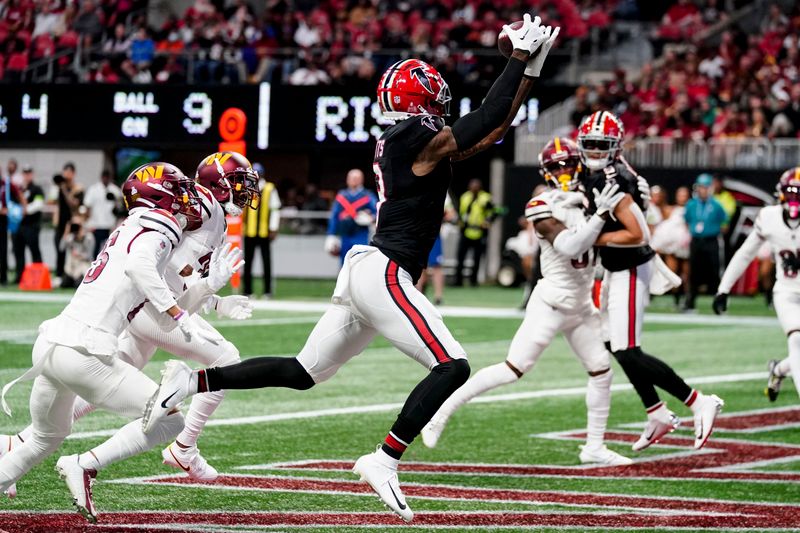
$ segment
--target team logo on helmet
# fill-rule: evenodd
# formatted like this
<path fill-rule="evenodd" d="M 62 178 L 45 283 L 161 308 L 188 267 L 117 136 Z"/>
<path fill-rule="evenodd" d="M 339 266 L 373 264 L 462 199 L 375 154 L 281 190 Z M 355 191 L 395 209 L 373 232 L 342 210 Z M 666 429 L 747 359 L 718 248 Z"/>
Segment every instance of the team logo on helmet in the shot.
<path fill-rule="evenodd" d="M 412 78 L 416 78 L 420 83 L 430 94 L 434 94 L 431 82 L 423 67 L 418 67 L 411 69 L 410 74 Z"/>

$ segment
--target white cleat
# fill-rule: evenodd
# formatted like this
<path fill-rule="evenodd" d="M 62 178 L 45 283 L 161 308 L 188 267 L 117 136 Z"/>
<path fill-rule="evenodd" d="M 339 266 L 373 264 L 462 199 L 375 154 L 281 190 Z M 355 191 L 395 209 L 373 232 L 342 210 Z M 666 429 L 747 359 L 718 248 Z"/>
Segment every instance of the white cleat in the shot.
<path fill-rule="evenodd" d="M 411 522 L 414 516 L 413 512 L 408 505 L 400 488 L 396 469 L 382 462 L 377 455 L 378 451 L 362 456 L 356 461 L 352 472 L 360 476 L 360 480 L 368 483 L 388 508 L 398 515 L 406 522 Z"/>
<path fill-rule="evenodd" d="M 215 468 L 208 464 L 199 452 L 196 446 L 189 448 L 182 448 L 173 442 L 166 448 L 162 450 L 163 464 L 183 470 L 189 477 L 194 480 L 208 482 L 213 481 L 218 478 L 219 474 Z"/>
<path fill-rule="evenodd" d="M 92 486 L 97 474 L 96 470 L 85 469 L 79 465 L 78 455 L 72 455 L 70 456 L 63 456 L 57 461 L 56 470 L 62 480 L 64 480 L 73 498 L 73 504 L 79 513 L 91 523 L 96 523 L 98 515 L 93 503 Z"/>
<path fill-rule="evenodd" d="M 585 445 L 581 447 L 579 458 L 582 464 L 593 464 L 603 466 L 627 466 L 634 463 L 631 459 L 609 449 L 604 445 L 592 447 Z"/>
<path fill-rule="evenodd" d="M 192 371 L 183 361 L 171 360 L 165 364 L 159 387 L 146 405 L 142 421 L 144 433 L 149 434 L 154 427 L 186 398 L 193 392 L 189 390 Z"/>
<path fill-rule="evenodd" d="M 14 437 L 14 435 L 0 435 L 0 458 L 5 454 L 11 451 Z M 16 483 L 9 485 L 2 493 L 9 498 L 15 498 L 17 495 Z"/>
<path fill-rule="evenodd" d="M 434 416 L 422 430 L 421 435 L 424 445 L 429 448 L 435 448 L 441 435 L 445 428 L 447 423 L 447 419 L 442 419 Z"/>
<path fill-rule="evenodd" d="M 642 434 L 638 440 L 633 444 L 632 449 L 635 451 L 640 451 L 659 441 L 662 437 L 674 431 L 679 425 L 680 421 L 674 413 L 668 411 L 668 420 L 649 419 Z"/>
<path fill-rule="evenodd" d="M 715 395 L 704 395 L 696 401 L 703 402 L 694 414 L 695 439 L 694 446 L 695 449 L 700 449 L 705 445 L 713 430 L 714 423 L 724 404 L 723 400 Z"/>

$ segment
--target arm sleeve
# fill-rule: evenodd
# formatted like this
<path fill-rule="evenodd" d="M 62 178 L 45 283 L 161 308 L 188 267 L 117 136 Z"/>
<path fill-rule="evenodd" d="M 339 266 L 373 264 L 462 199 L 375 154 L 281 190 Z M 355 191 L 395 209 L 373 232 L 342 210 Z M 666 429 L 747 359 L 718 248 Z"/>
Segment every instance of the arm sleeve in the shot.
<path fill-rule="evenodd" d="M 43 192 L 40 189 L 34 192 L 32 200 L 27 207 L 27 213 L 29 215 L 38 213 L 42 211 L 45 205 Z"/>
<path fill-rule="evenodd" d="M 166 262 L 166 257 L 172 250 L 172 244 L 166 236 L 155 231 L 148 231 L 132 242 L 131 249 L 125 269 L 125 273 L 144 294 L 146 298 L 150 301 L 158 312 L 163 312 L 177 304 L 165 281 L 158 271 L 159 262 Z"/>
<path fill-rule="evenodd" d="M 334 199 L 330 217 L 329 220 L 327 232 L 328 235 L 336 235 L 337 233 L 338 219 L 341 208 L 339 202 Z"/>
<path fill-rule="evenodd" d="M 553 242 L 553 247 L 561 255 L 572 258 L 577 256 L 590 249 L 602 231 L 605 221 L 599 216 L 593 215 L 587 223 L 577 228 L 566 229 L 558 234 Z"/>
<path fill-rule="evenodd" d="M 273 187 L 270 197 L 270 213 L 269 228 L 270 234 L 279 231 L 280 221 L 280 210 L 282 206 L 277 190 Z"/>
<path fill-rule="evenodd" d="M 726 268 L 718 287 L 718 293 L 728 294 L 733 286 L 757 255 L 760 248 L 764 241 L 755 228 L 748 236 L 742 245 L 736 252 Z"/>
<path fill-rule="evenodd" d="M 504 122 L 510 111 L 527 63 L 514 58 L 510 58 L 503 72 L 494 83 L 480 107 L 474 111 L 457 120 L 452 127 L 452 132 L 456 142 L 458 150 L 462 151 L 475 145 Z"/>

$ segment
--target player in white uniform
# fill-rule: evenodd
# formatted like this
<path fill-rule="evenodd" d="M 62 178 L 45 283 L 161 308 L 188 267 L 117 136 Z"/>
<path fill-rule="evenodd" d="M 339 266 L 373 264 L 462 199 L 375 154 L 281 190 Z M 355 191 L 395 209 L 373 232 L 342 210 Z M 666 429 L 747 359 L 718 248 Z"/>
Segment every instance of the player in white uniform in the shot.
<path fill-rule="evenodd" d="M 780 361 L 770 360 L 767 393 L 772 401 L 776 399 L 783 379 L 791 374 L 800 394 L 800 276 L 800 191 L 800 167 L 795 167 L 783 173 L 776 187 L 780 205 L 764 207 L 760 210 L 753 229 L 731 260 L 724 273 L 713 303 L 713 312 L 720 314 L 727 310 L 727 297 L 732 287 L 755 258 L 764 243 L 768 244 L 776 265 L 776 282 L 773 289 L 773 303 L 780 323 L 788 339 L 788 356 Z"/>
<path fill-rule="evenodd" d="M 578 176 L 581 166 L 577 146 L 569 139 L 557 137 L 546 145 L 539 157 L 541 173 L 550 188 L 527 203 L 525 216 L 533 222 L 541 248 L 540 260 L 543 278 L 537 284 L 527 305 L 525 317 L 512 341 L 506 361 L 480 370 L 446 400 L 421 433 L 427 447 L 434 448 L 446 424 L 457 409 L 478 395 L 503 385 L 512 383 L 530 371 L 558 333 L 562 333 L 589 375 L 586 398 L 588 417 L 587 441 L 579 456 L 581 462 L 615 466 L 632 464 L 631 460 L 607 448 L 604 444 L 604 435 L 611 402 L 610 388 L 613 374 L 609 354 L 601 339 L 599 314 L 591 299 L 594 277 L 592 248 L 609 214 L 623 197 L 616 184 L 608 184 L 602 193 L 596 192 L 596 200 L 599 204 L 597 213 L 587 221 L 584 212 L 584 195 L 577 191 L 579 184 Z"/>
<path fill-rule="evenodd" d="M 34 428 L 30 438 L 0 458 L 0 491 L 6 491 L 24 474 L 56 450 L 71 430 L 74 399 L 79 395 L 91 404 L 135 420 L 122 428 L 109 440 L 85 454 L 60 457 L 56 469 L 66 482 L 78 511 L 93 523 L 97 516 L 92 502 L 91 484 L 98 471 L 112 463 L 145 451 L 176 436 L 185 423 L 178 409 L 159 422 L 159 427 L 147 434 L 143 432 L 139 417 L 150 396 L 157 390 L 157 384 L 138 370 L 117 358 L 119 334 L 126 328 L 130 312 L 146 298 L 158 315 L 168 316 L 167 323 L 195 342 L 205 342 L 206 335 L 188 320 L 188 314 L 180 307 L 162 278 L 173 250 L 179 243 L 186 220 L 198 216 L 196 192 L 192 183 L 178 168 L 166 163 L 152 163 L 135 169 L 123 187 L 130 212 L 124 223 L 111 235 L 70 302 L 58 316 L 41 324 L 32 353 L 33 367 L 17 380 L 35 378 L 30 398 L 30 410 Z M 13 382 L 2 389 L 6 394 Z M 3 400 L 5 412 L 11 412 Z"/>
<path fill-rule="evenodd" d="M 202 161 L 195 176 L 201 218 L 190 222 L 184 231 L 182 240 L 172 255 L 165 273 L 165 280 L 172 293 L 189 315 L 188 319 L 215 339 L 214 343 L 199 344 L 188 340 L 179 330 L 166 331 L 152 318 L 156 312 L 141 312 L 143 306 L 136 306 L 128 327 L 120 336 L 118 343 L 118 357 L 138 369 L 143 368 L 159 348 L 177 356 L 195 361 L 207 366 L 223 366 L 239 362 L 239 351 L 196 312 L 202 307 L 216 309 L 219 316 L 236 319 L 250 318 L 252 307 L 246 297 L 236 295 L 221 297 L 213 295 L 229 281 L 228 268 L 235 272 L 240 266 L 240 252 L 224 248 L 209 273 L 210 259 L 214 250 L 223 245 L 226 230 L 225 213 L 241 213 L 242 208 L 258 202 L 257 177 L 248 160 L 236 152 L 213 153 Z M 219 474 L 199 453 L 196 442 L 207 421 L 223 399 L 224 393 L 220 391 L 195 397 L 187 413 L 185 427 L 175 441 L 162 451 L 163 463 L 180 469 L 193 479 L 212 482 Z M 32 425 L 16 435 L 0 435 L 0 450 L 10 449 L 29 439 L 33 430 Z M 74 405 L 73 422 L 93 411 L 95 406 L 78 397 Z"/>

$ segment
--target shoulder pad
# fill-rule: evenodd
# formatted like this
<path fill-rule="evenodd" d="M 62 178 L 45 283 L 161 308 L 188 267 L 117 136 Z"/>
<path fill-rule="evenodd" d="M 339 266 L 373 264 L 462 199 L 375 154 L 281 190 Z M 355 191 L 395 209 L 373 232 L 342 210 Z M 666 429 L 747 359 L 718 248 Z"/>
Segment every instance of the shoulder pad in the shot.
<path fill-rule="evenodd" d="M 210 219 L 212 215 L 217 208 L 215 204 L 220 204 L 214 197 L 212 193 L 206 188 L 198 184 L 196 186 L 198 193 L 199 204 L 202 212 L 203 221 Z"/>
<path fill-rule="evenodd" d="M 550 203 L 544 195 L 540 195 L 530 200 L 525 207 L 525 215 L 527 219 L 534 222 L 553 217 L 552 210 Z"/>
<path fill-rule="evenodd" d="M 181 225 L 173 215 L 162 209 L 153 209 L 142 214 L 139 219 L 139 224 L 144 228 L 154 230 L 166 235 L 175 247 L 180 242 L 182 233 Z"/>

